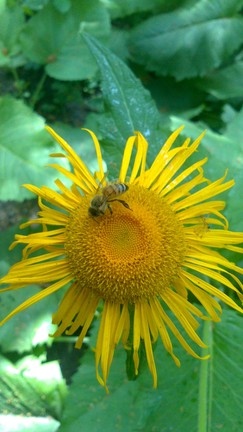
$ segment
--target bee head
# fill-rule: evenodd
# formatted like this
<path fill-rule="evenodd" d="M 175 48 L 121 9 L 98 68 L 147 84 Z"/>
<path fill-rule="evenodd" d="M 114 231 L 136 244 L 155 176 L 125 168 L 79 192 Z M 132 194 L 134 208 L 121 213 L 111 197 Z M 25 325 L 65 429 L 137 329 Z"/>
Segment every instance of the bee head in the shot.
<path fill-rule="evenodd" d="M 90 207 L 88 210 L 89 215 L 93 217 L 96 217 L 100 215 L 101 214 L 98 208 Z"/>

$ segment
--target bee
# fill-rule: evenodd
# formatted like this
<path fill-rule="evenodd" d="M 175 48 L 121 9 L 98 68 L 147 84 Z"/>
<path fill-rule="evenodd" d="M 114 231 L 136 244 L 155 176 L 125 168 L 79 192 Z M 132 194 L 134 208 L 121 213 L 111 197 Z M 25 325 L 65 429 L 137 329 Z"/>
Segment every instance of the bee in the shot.
<path fill-rule="evenodd" d="M 96 217 L 102 215 L 104 215 L 108 207 L 111 215 L 113 213 L 112 208 L 110 202 L 118 201 L 125 207 L 130 210 L 131 210 L 128 204 L 123 200 L 116 198 L 115 197 L 125 193 L 129 189 L 127 185 L 123 183 L 117 183 L 111 184 L 106 186 L 101 189 L 101 193 L 94 196 L 90 203 L 90 206 L 88 210 L 89 215 Z"/>

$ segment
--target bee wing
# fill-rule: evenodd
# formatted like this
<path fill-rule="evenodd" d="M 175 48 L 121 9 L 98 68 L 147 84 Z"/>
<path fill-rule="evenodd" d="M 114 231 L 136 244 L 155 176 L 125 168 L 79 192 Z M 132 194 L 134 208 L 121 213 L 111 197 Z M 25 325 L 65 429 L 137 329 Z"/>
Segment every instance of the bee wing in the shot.
<path fill-rule="evenodd" d="M 94 177 L 96 181 L 98 184 L 97 191 L 99 191 L 104 187 L 106 186 L 107 182 L 106 180 L 108 173 L 105 173 L 103 177 L 101 179 L 100 174 L 100 172 L 96 171 L 94 173 Z"/>

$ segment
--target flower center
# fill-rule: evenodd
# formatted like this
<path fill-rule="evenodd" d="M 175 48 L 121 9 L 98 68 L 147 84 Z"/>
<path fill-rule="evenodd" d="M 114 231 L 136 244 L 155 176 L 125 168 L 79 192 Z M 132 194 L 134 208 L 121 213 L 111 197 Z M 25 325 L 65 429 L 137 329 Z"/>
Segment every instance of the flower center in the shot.
<path fill-rule="evenodd" d="M 121 202 L 111 202 L 112 215 L 107 207 L 104 215 L 91 217 L 88 213 L 91 197 L 82 198 L 82 204 L 71 214 L 69 224 L 67 228 L 67 238 L 65 247 L 71 270 L 81 286 L 87 288 L 92 292 L 105 300 L 123 303 L 127 301 L 131 303 L 161 294 L 161 290 L 168 288 L 177 276 L 185 255 L 185 241 L 183 227 L 168 204 L 154 192 L 137 185 L 130 185 L 128 191 L 122 195 L 121 199 L 129 205 L 130 209 L 125 207 Z"/>

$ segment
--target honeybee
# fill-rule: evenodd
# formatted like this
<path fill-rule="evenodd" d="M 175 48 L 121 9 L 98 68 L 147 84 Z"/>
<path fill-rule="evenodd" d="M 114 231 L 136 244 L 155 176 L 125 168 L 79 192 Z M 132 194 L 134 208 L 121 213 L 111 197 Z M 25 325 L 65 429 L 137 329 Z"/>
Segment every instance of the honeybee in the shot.
<path fill-rule="evenodd" d="M 109 202 L 117 201 L 121 203 L 125 207 L 130 210 L 131 210 L 128 204 L 123 200 L 116 198 L 115 197 L 125 193 L 129 189 L 127 185 L 123 183 L 117 183 L 111 184 L 106 186 L 101 189 L 101 193 L 94 196 L 90 203 L 90 206 L 88 210 L 89 215 L 96 217 L 102 215 L 104 215 L 108 207 L 111 215 L 113 213 L 112 208 Z"/>

